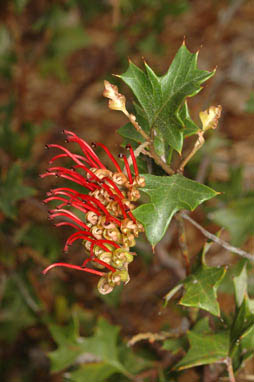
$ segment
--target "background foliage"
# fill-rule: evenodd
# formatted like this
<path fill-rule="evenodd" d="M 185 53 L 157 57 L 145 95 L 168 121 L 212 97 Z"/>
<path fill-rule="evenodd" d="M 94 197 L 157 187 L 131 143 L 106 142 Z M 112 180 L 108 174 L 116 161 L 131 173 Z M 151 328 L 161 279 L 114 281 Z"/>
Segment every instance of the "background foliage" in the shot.
<path fill-rule="evenodd" d="M 218 65 L 216 76 L 209 80 L 202 93 L 190 100 L 189 105 L 193 119 L 189 121 L 192 132 L 199 123 L 198 112 L 211 104 L 223 104 L 223 114 L 219 130 L 209 136 L 205 145 L 186 168 L 185 175 L 223 193 L 192 215 L 212 233 L 223 227 L 221 237 L 253 253 L 254 180 L 253 131 L 251 124 L 253 113 L 252 64 L 251 60 L 253 8 L 250 1 L 181 0 L 139 1 L 132 0 L 106 1 L 8 0 L 0 5 L 0 221 L 0 300 L 1 381 L 106 381 L 110 382 L 134 380 L 141 381 L 217 381 L 224 371 L 224 365 L 208 366 L 223 358 L 232 357 L 234 369 L 247 376 L 254 373 L 253 360 L 246 362 L 254 353 L 253 312 L 253 272 L 251 266 L 216 245 L 211 246 L 206 255 L 201 255 L 204 239 L 200 232 L 186 223 L 186 236 L 192 267 L 192 275 L 183 282 L 185 269 L 178 243 L 178 222 L 173 219 L 165 236 L 156 248 L 155 256 L 145 238 L 140 239 L 135 250 L 139 255 L 131 267 L 132 280 L 124 289 L 118 288 L 109 296 L 99 296 L 96 291 L 96 281 L 92 276 L 58 270 L 44 278 L 41 272 L 51 262 L 64 257 L 62 250 L 67 231 L 56 230 L 47 220 L 47 209 L 40 203 L 45 193 L 54 183 L 50 180 L 41 181 L 37 175 L 46 170 L 48 158 L 43 149 L 45 143 L 63 141 L 60 132 L 63 128 L 72 129 L 88 141 L 101 141 L 117 154 L 121 149 L 120 145 L 130 142 L 135 146 L 140 139 L 125 126 L 127 120 L 119 113 L 109 111 L 102 95 L 104 78 L 119 85 L 119 89 L 133 101 L 134 96 L 120 80 L 111 77 L 110 73 L 126 73 L 128 55 L 137 66 L 142 67 L 142 55 L 158 75 L 165 72 L 186 35 L 188 48 L 193 52 L 203 45 L 199 55 L 199 67 L 210 72 Z M 167 339 L 143 341 L 130 348 L 125 344 L 132 336 L 142 332 L 162 333 L 174 333 Z M 178 292 L 163 309 L 163 298 L 173 287 Z M 197 300 L 192 299 L 198 287 L 208 289 L 212 284 L 211 295 L 199 294 Z M 157 151 L 170 158 L 170 148 L 162 145 L 158 137 Z M 78 244 L 70 252 L 73 262 L 83 256 Z M 188 151 L 194 141 L 191 133 L 183 150 Z M 154 163 L 148 163 L 158 175 L 164 175 Z M 173 148 L 178 149 L 181 144 L 179 136 Z M 182 118 L 188 118 L 186 109 L 182 108 Z M 213 348 L 213 357 L 205 350 Z M 224 265 L 230 265 L 225 275 Z"/>

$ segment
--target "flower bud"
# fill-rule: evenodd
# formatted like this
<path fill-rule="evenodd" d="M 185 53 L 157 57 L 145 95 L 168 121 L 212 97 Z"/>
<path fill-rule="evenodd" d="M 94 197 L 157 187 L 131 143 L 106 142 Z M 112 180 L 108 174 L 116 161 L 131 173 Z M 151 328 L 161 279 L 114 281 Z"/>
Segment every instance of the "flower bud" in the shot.
<path fill-rule="evenodd" d="M 115 286 L 111 286 L 108 282 L 106 277 L 104 276 L 100 278 L 98 283 L 97 286 L 99 293 L 103 294 L 103 295 L 111 293 L 114 287 Z"/>
<path fill-rule="evenodd" d="M 127 264 L 133 261 L 133 255 L 129 252 L 126 250 L 122 248 L 119 248 L 113 251 L 112 260 L 112 265 L 118 267 L 116 268 L 120 268 L 123 267 L 126 262 Z"/>
<path fill-rule="evenodd" d="M 132 247 L 136 245 L 136 242 L 133 234 L 129 232 L 127 233 L 126 234 L 122 236 L 123 244 L 124 247 Z"/>
<path fill-rule="evenodd" d="M 109 108 L 113 110 L 117 110 L 121 111 L 125 114 L 128 115 L 128 113 L 125 106 L 126 100 L 125 96 L 119 93 L 118 90 L 117 86 L 111 84 L 107 81 L 104 81 L 104 84 L 105 88 L 103 94 L 103 96 L 110 99 L 108 104 Z"/>
<path fill-rule="evenodd" d="M 94 237 L 98 240 L 101 240 L 103 237 L 103 230 L 96 226 L 95 226 L 91 228 L 91 232 Z"/>
<path fill-rule="evenodd" d="M 145 187 L 145 178 L 142 176 L 136 176 L 133 183 L 134 185 L 138 185 L 136 186 L 142 188 Z"/>
<path fill-rule="evenodd" d="M 130 188 L 130 189 L 127 194 L 129 200 L 132 201 L 136 201 L 140 199 L 140 192 L 134 187 Z"/>
<path fill-rule="evenodd" d="M 220 117 L 222 109 L 221 105 L 217 105 L 219 106 L 210 106 L 207 110 L 199 112 L 199 116 L 202 123 L 202 129 L 205 131 L 209 129 L 216 129 L 218 124 L 218 121 Z"/>
<path fill-rule="evenodd" d="M 86 215 L 86 220 L 93 225 L 97 225 L 96 224 L 98 221 L 98 215 L 94 212 L 93 211 L 89 211 Z"/>
<path fill-rule="evenodd" d="M 104 252 L 104 251 L 100 246 L 96 245 L 94 245 L 93 250 L 93 251 L 96 257 L 97 256 L 98 258 L 98 256 Z"/>
<path fill-rule="evenodd" d="M 117 185 L 121 186 L 125 185 L 126 182 L 128 182 L 127 176 L 125 174 L 121 173 L 114 173 L 112 177 L 112 179 Z"/>
<path fill-rule="evenodd" d="M 120 285 L 121 282 L 124 282 L 125 284 L 129 281 L 129 277 L 128 270 L 126 269 L 121 269 L 123 270 L 118 270 L 112 273 L 112 272 L 107 273 L 107 278 L 109 285 L 113 287 L 116 285 Z"/>
<path fill-rule="evenodd" d="M 102 253 L 97 256 L 98 258 L 99 259 L 103 261 L 108 264 L 111 264 L 112 258 L 112 253 L 110 252 L 104 252 Z"/>
<path fill-rule="evenodd" d="M 103 233 L 103 237 L 108 240 L 111 240 L 117 243 L 121 243 L 122 241 L 122 236 L 120 232 L 117 228 L 112 228 L 108 229 L 104 229 Z"/>
<path fill-rule="evenodd" d="M 106 169 L 96 169 L 95 174 L 99 179 L 103 179 L 103 178 L 107 177 L 111 178 L 113 174 L 110 170 Z"/>

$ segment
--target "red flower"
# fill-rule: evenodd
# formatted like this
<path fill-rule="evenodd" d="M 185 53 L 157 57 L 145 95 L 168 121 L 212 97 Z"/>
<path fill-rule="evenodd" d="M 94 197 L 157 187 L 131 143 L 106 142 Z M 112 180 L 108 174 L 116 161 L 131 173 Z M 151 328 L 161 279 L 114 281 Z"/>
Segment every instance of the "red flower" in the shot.
<path fill-rule="evenodd" d="M 122 281 L 126 283 L 129 282 L 128 265 L 133 259 L 133 253 L 129 252 L 129 248 L 135 245 L 135 239 L 144 227 L 136 220 L 131 211 L 135 208 L 134 202 L 140 198 L 138 187 L 144 187 L 144 178 L 140 177 L 134 153 L 130 144 L 126 147 L 130 152 L 134 170 L 133 177 L 126 155 L 118 155 L 123 158 L 127 177 L 108 148 L 101 143 L 92 144 L 93 148 L 100 146 L 106 153 L 111 160 L 116 170 L 115 172 L 109 170 L 105 167 L 91 147 L 87 143 L 72 132 L 63 130 L 67 137 L 66 142 L 77 142 L 84 155 L 74 154 L 63 146 L 55 144 L 46 145 L 46 149 L 57 148 L 62 152 L 50 160 L 50 166 L 59 159 L 68 158 L 73 161 L 73 166 L 69 168 L 53 165 L 40 177 L 55 176 L 67 179 L 85 188 L 87 193 L 82 193 L 68 187 L 62 187 L 53 189 L 48 192 L 44 204 L 53 201 L 58 201 L 58 206 L 49 211 L 49 219 L 61 218 L 54 226 L 70 226 L 75 229 L 74 233 L 68 237 L 64 249 L 67 253 L 70 244 L 81 238 L 88 256 L 80 266 L 66 263 L 55 263 L 46 268 L 42 273 L 46 274 L 52 268 L 60 266 L 80 270 L 101 276 L 98 285 L 99 291 L 104 294 L 109 293 Z M 88 263 L 92 263 L 97 268 L 107 270 L 107 272 L 87 267 Z M 75 210 L 81 211 L 84 215 L 84 219 L 77 216 Z"/>

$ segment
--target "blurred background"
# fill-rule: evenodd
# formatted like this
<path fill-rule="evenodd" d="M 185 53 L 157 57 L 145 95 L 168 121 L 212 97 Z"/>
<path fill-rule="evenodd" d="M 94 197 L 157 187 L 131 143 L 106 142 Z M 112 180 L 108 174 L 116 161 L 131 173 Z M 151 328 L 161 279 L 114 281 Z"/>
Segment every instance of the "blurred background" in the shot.
<path fill-rule="evenodd" d="M 122 138 L 115 132 L 127 122 L 122 114 L 108 110 L 106 99 L 102 97 L 104 78 L 116 84 L 131 103 L 133 96 L 127 88 L 111 75 L 123 73 L 128 67 L 128 57 L 139 66 L 146 60 L 156 73 L 164 74 L 185 36 L 187 47 L 193 52 L 199 50 L 199 68 L 209 70 L 217 68 L 217 72 L 199 95 L 190 100 L 190 109 L 197 122 L 199 112 L 211 105 L 222 104 L 223 112 L 218 131 L 208 138 L 207 145 L 188 166 L 187 174 L 226 193 L 204 210 L 199 209 L 193 216 L 214 233 L 221 226 L 225 227 L 221 237 L 254 252 L 254 214 L 253 199 L 254 191 L 254 139 L 253 124 L 254 102 L 253 83 L 254 9 L 252 0 L 69 0 L 5 0 L 0 2 L 0 257 L 0 344 L 0 380 L 11 382 L 55 382 L 63 380 L 63 372 L 51 374 L 47 352 L 54 350 L 56 346 L 48 327 L 52 323 L 64 328 L 70 321 L 74 313 L 80 315 L 82 335 L 90 335 L 97 318 L 101 315 L 114 325 L 120 325 L 122 337 L 127 338 L 139 332 L 153 332 L 178 326 L 183 313 L 173 304 L 162 310 L 162 296 L 184 276 L 184 268 L 179 250 L 176 224 L 172 222 L 168 234 L 158 246 L 154 257 L 144 238 L 139 241 L 136 250 L 140 255 L 131 266 L 131 281 L 123 290 L 119 288 L 110 296 L 99 296 L 96 290 L 96 277 L 73 271 L 55 270 L 45 277 L 41 273 L 46 266 L 57 260 L 78 263 L 83 256 L 81 244 L 74 245 L 69 255 L 64 255 L 62 249 L 69 230 L 63 229 L 56 230 L 47 219 L 47 209 L 41 202 L 45 194 L 54 183 L 53 179 L 41 179 L 37 176 L 46 170 L 50 154 L 43 149 L 46 143 L 63 143 L 62 128 L 72 130 L 88 141 L 102 141 L 116 154 L 121 150 Z M 196 229 L 187 224 L 187 239 L 191 256 L 195 256 L 203 245 L 204 238 Z M 211 262 L 217 264 L 234 262 L 234 257 L 216 246 L 212 251 Z M 229 311 L 233 301 L 230 292 L 221 291 L 221 297 L 225 310 Z M 149 345 L 144 351 L 153 352 L 155 359 L 164 359 L 156 347 Z M 186 371 L 178 381 L 197 380 Z M 254 279 L 250 274 L 250 285 L 254 291 Z M 253 372 L 251 363 L 248 370 Z"/>

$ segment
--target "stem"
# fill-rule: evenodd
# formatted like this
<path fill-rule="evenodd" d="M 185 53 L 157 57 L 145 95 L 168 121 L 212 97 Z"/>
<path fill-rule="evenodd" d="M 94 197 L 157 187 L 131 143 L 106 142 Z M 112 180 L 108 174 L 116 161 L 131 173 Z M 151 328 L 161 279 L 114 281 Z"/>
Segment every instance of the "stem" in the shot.
<path fill-rule="evenodd" d="M 225 360 L 225 365 L 226 363 L 228 373 L 229 379 L 230 382 L 236 382 L 236 381 L 233 370 L 231 358 L 229 357 L 228 356 Z"/>
<path fill-rule="evenodd" d="M 173 175 L 175 172 L 169 165 L 165 163 L 155 151 L 153 143 L 151 141 L 150 146 L 150 150 L 152 157 L 156 163 L 158 165 L 169 175 Z"/>
<path fill-rule="evenodd" d="M 137 121 L 135 116 L 133 114 L 129 114 L 127 111 L 127 114 L 125 113 L 131 123 L 137 131 L 138 132 L 144 137 L 146 141 L 151 142 L 151 139 L 149 135 L 147 134 L 146 133 L 142 128 Z"/>
<path fill-rule="evenodd" d="M 180 248 L 183 259 L 184 259 L 186 271 L 186 275 L 189 275 L 190 273 L 190 263 L 188 251 L 186 233 L 183 217 L 179 214 L 177 217 L 177 220 L 179 229 L 178 233 L 179 233 L 178 237 L 179 243 Z"/>
<path fill-rule="evenodd" d="M 187 156 L 181 163 L 179 167 L 179 172 L 183 172 L 184 168 L 190 160 L 195 154 L 203 145 L 205 141 L 203 136 L 204 132 L 205 131 L 200 131 L 196 134 L 198 134 L 198 137 L 191 151 Z"/>
<path fill-rule="evenodd" d="M 147 142 L 149 142 L 150 150 L 152 157 L 157 164 L 163 168 L 163 169 L 167 174 L 172 175 L 175 173 L 169 165 L 163 161 L 160 157 L 155 151 L 153 143 L 153 136 L 154 132 L 152 130 L 151 135 L 151 137 L 148 135 L 146 133 L 138 123 L 135 116 L 133 114 L 129 114 L 127 111 L 127 114 L 125 113 L 129 120 L 137 131 L 138 132 L 144 137 Z"/>
<path fill-rule="evenodd" d="M 227 250 L 247 259 L 253 262 L 254 260 L 254 255 L 247 252 L 239 248 L 235 247 L 231 245 L 227 242 L 221 239 L 215 235 L 211 233 L 205 229 L 188 215 L 186 212 L 182 212 L 180 213 L 183 218 L 183 219 L 187 220 L 193 225 L 200 231 L 202 232 L 204 236 L 213 241 L 219 245 Z"/>

